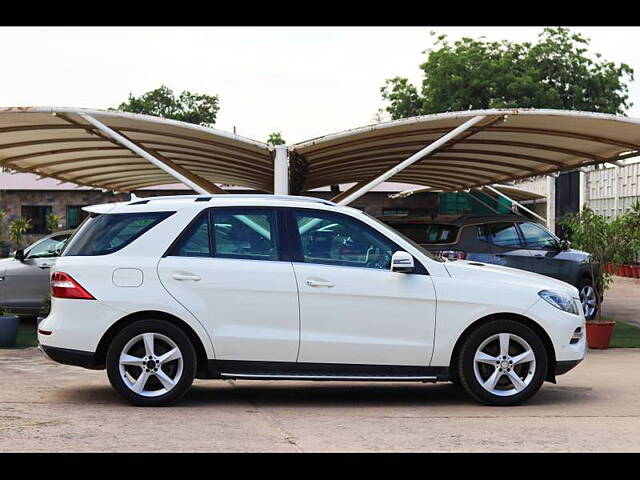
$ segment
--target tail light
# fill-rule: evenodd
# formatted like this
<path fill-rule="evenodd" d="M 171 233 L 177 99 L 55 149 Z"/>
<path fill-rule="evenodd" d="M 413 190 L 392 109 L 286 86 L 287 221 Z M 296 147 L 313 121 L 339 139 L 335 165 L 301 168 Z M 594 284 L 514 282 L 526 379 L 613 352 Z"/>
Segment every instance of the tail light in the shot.
<path fill-rule="evenodd" d="M 431 252 L 438 257 L 443 257 L 452 260 L 464 260 L 466 257 L 466 252 L 459 250 L 440 250 L 436 251 Z"/>
<path fill-rule="evenodd" d="M 80 299 L 95 300 L 95 298 L 88 292 L 69 275 L 63 272 L 56 272 L 52 274 L 51 281 L 51 296 L 59 298 Z"/>

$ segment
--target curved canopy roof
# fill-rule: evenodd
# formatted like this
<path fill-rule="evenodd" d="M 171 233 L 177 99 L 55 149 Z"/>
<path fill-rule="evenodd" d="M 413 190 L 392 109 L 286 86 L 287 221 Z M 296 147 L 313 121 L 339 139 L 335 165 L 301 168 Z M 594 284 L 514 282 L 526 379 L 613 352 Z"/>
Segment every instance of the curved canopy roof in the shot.
<path fill-rule="evenodd" d="M 482 117 L 479 122 L 393 176 L 391 181 L 430 187 L 446 191 L 465 189 L 616 160 L 637 154 L 640 149 L 640 119 L 585 112 L 549 110 L 506 109 L 437 114 L 378 124 L 324 136 L 289 146 L 292 193 L 339 183 L 365 182 L 375 178 L 474 117 Z M 147 153 L 194 182 L 216 188 L 213 182 L 230 184 L 273 192 L 274 167 L 273 152 L 266 144 L 210 128 L 149 116 L 112 111 L 43 107 L 19 108 L 0 108 L 0 166 L 82 185 L 119 191 L 175 183 L 177 179 L 160 166 L 143 157 Z M 91 117 L 139 148 L 138 153 L 98 128 Z"/>
<path fill-rule="evenodd" d="M 97 129 L 81 115 L 90 115 L 152 154 L 173 164 L 206 181 L 235 184 L 268 191 L 272 188 L 273 171 L 271 153 L 266 144 L 210 128 L 151 116 L 110 111 L 44 107 L 0 108 L 0 165 L 24 172 L 29 172 L 76 184 L 119 191 L 127 191 L 144 187 L 177 183 L 175 178 Z"/>
<path fill-rule="evenodd" d="M 307 172 L 302 189 L 308 189 L 334 183 L 361 182 L 388 170 L 440 137 L 474 117 L 481 116 L 485 118 L 439 149 L 393 176 L 393 181 L 428 186 L 445 190 L 463 189 L 565 170 L 620 159 L 620 155 L 640 150 L 640 120 L 621 116 L 571 111 L 513 109 L 457 112 L 416 117 L 340 132 L 293 145 L 292 149 L 305 161 Z"/>

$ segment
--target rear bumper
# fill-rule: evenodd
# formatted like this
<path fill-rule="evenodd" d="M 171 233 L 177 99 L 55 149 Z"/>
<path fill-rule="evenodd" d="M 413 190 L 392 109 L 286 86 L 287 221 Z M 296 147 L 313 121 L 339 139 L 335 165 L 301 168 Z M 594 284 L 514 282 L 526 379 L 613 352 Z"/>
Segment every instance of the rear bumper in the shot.
<path fill-rule="evenodd" d="M 54 347 L 39 344 L 38 349 L 49 359 L 58 363 L 69 365 L 78 366 L 89 369 L 103 369 L 104 365 L 98 365 L 95 360 L 95 354 L 90 352 Z"/>

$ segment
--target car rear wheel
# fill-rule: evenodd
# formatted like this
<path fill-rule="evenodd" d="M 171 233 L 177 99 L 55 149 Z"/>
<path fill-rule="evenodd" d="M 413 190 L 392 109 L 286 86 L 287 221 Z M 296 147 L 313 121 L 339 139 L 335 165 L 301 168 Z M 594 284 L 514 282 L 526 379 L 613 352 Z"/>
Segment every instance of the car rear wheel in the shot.
<path fill-rule="evenodd" d="M 194 380 L 196 369 L 196 357 L 194 348 L 189 338 L 181 329 L 170 323 L 162 320 L 141 320 L 128 326 L 118 333 L 109 347 L 106 364 L 108 376 L 111 384 L 120 395 L 131 403 L 138 406 L 164 406 L 177 402 L 187 391 Z"/>
<path fill-rule="evenodd" d="M 547 354 L 543 343 L 537 334 L 524 324 L 510 320 L 494 320 L 480 326 L 466 338 L 460 352 L 457 374 L 461 384 L 469 394 L 479 402 L 490 405 L 506 406 L 519 404 L 527 400 L 539 390 L 546 376 L 547 368 Z"/>

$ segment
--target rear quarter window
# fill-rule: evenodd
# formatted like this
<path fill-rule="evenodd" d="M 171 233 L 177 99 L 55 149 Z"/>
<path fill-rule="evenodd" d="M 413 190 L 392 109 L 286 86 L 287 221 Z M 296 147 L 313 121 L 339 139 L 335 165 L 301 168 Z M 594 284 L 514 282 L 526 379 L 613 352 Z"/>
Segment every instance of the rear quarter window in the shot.
<path fill-rule="evenodd" d="M 175 212 L 142 212 L 140 213 L 103 214 L 91 217 L 85 221 L 78 232 L 74 235 L 62 256 L 88 256 L 105 255 L 118 251 L 138 238 Z"/>

